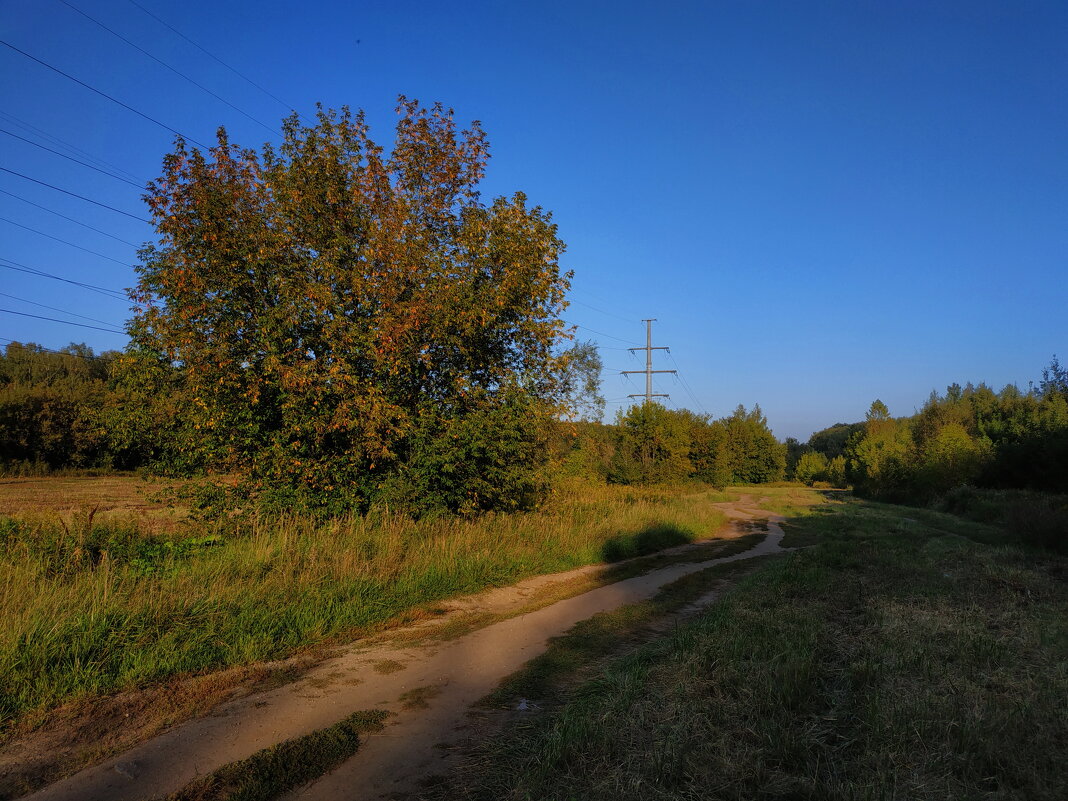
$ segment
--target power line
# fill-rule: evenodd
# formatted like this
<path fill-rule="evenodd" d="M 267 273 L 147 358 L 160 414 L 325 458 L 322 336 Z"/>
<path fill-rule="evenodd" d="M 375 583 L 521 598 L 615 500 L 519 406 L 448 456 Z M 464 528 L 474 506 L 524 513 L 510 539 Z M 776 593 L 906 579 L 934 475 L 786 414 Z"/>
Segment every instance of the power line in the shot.
<path fill-rule="evenodd" d="M 200 45 L 134 0 L 129 0 L 130 3 L 184 40 L 198 49 L 242 79 L 290 111 L 294 111 L 295 107 L 279 98 L 205 48 Z"/>
<path fill-rule="evenodd" d="M 118 334 L 124 334 L 125 332 L 117 329 L 107 328 L 80 323 L 44 316 L 38 315 L 2 308 L 0 308 L 0 313 L 8 313 L 17 315 L 27 317 L 45 320 L 61 323 L 68 325 L 98 330 Z"/>
<path fill-rule="evenodd" d="M 697 407 L 705 414 L 710 414 L 702 405 L 686 381 L 684 376 L 677 369 L 676 375 L 686 392 Z M 673 364 L 678 368 L 679 366 L 670 350 L 668 350 L 668 354 L 671 359 Z"/>
<path fill-rule="evenodd" d="M 48 278 L 81 287 L 104 295 L 112 299 L 128 302 L 129 298 L 125 294 L 115 290 L 66 278 L 4 258 L 0 258 L 0 267 L 16 271 Z"/>
<path fill-rule="evenodd" d="M 140 111 L 110 95 L 39 59 L 1 39 L 0 44 L 53 71 L 130 111 L 160 127 L 206 150 L 210 148 L 194 139 Z"/>
<path fill-rule="evenodd" d="M 136 244 L 120 238 L 95 227 L 79 221 L 55 211 L 45 206 L 38 204 L 12 192 L 6 190 L 0 189 L 0 193 L 13 197 L 23 202 L 69 221 L 122 243 L 137 248 Z"/>
<path fill-rule="evenodd" d="M 562 320 L 565 324 L 574 326 L 574 327 L 582 329 L 598 335 L 603 336 L 626 343 L 633 344 L 633 341 L 621 338 L 580 325 L 566 320 Z"/>
<path fill-rule="evenodd" d="M 119 176 L 81 160 L 40 144 L 4 129 L 0 129 L 0 133 L 13 137 L 36 147 L 91 169 L 139 189 L 144 189 L 144 185 L 135 182 Z"/>
<path fill-rule="evenodd" d="M 28 132 L 33 133 L 55 144 L 80 155 L 99 165 L 103 165 L 136 181 L 140 181 L 142 187 L 147 181 L 115 164 L 93 155 L 87 151 L 1 109 L 0 110 L 0 117 Z"/>
<path fill-rule="evenodd" d="M 114 36 L 203 91 L 272 133 L 280 135 L 280 131 L 264 123 L 233 104 L 169 64 L 102 23 L 66 0 L 58 0 L 60 2 Z"/>
<path fill-rule="evenodd" d="M 34 301 L 12 295 L 0 291 L 0 296 L 7 297 L 25 303 L 83 319 L 101 323 L 105 325 L 113 325 L 108 321 L 99 319 L 72 312 L 62 308 L 54 307 Z"/>
<path fill-rule="evenodd" d="M 616 306 L 615 301 L 609 300 L 596 294 L 583 290 L 580 294 L 607 306 Z M 609 312 L 604 309 L 597 309 L 607 314 L 612 314 L 617 316 L 629 323 L 634 323 L 640 320 L 637 315 L 629 316 L 617 315 L 619 313 Z M 625 311 L 631 311 L 629 309 Z"/>
<path fill-rule="evenodd" d="M 574 304 L 583 306 L 606 315 L 611 316 L 628 323 L 635 323 L 636 320 L 592 305 L 572 298 L 570 302 Z"/>
<path fill-rule="evenodd" d="M 84 196 L 61 188 L 54 185 L 25 175 L 5 167 L 0 166 L 0 171 L 6 172 L 12 174 L 29 181 L 39 184 L 60 192 L 115 212 L 139 221 L 151 224 L 150 220 L 130 213 L 103 203 Z"/>
<path fill-rule="evenodd" d="M 130 267 L 129 263 L 120 260 L 81 246 L 69 241 L 14 221 L 0 215 L 0 220 L 53 240 L 121 265 L 125 267 Z"/>

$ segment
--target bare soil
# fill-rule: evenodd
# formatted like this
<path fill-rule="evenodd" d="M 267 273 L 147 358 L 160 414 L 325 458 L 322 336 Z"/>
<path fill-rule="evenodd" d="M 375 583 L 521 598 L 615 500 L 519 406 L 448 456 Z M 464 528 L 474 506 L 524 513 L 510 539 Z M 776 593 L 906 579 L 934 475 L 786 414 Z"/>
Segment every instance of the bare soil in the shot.
<path fill-rule="evenodd" d="M 704 561 L 674 563 L 648 573 L 585 591 L 588 579 L 605 567 L 594 566 L 532 579 L 446 604 L 440 619 L 345 647 L 302 672 L 298 681 L 263 690 L 263 675 L 222 681 L 218 693 L 205 693 L 218 703 L 212 711 L 152 736 L 161 723 L 146 727 L 133 719 L 126 724 L 130 738 L 152 737 L 126 751 L 47 786 L 29 797 L 48 801 L 135 801 L 174 793 L 199 776 L 285 740 L 328 727 L 356 711 L 377 708 L 393 713 L 384 731 L 366 736 L 357 754 L 333 772 L 289 794 L 288 799 L 357 799 L 398 798 L 417 790 L 422 782 L 447 770 L 449 755 L 478 731 L 478 715 L 470 716 L 471 707 L 506 677 L 545 649 L 548 641 L 595 614 L 652 597 L 664 585 L 709 566 L 781 552 L 782 518 L 759 510 L 752 495 L 718 506 L 736 523 L 716 537 L 749 535 L 745 520 L 768 519 L 768 534 L 760 544 L 743 552 Z M 44 771 L 59 743 L 48 739 L 49 726 L 21 742 L 8 744 L 0 758 L 0 775 L 9 754 L 38 763 Z M 703 546 L 692 545 L 671 549 L 676 553 Z M 258 677 L 260 687 L 248 686 Z"/>

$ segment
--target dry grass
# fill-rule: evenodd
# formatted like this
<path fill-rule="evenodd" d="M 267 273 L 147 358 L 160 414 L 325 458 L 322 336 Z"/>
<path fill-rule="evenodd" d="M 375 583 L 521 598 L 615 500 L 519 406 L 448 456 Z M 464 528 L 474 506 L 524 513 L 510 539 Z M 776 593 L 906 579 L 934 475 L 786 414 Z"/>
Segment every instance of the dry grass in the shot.
<path fill-rule="evenodd" d="M 71 518 L 95 510 L 99 520 L 135 520 L 143 531 L 174 531 L 188 518 L 187 510 L 166 499 L 166 494 L 179 486 L 181 482 L 161 480 L 147 480 L 133 474 L 117 474 L 105 476 L 0 477 L 0 515 L 33 516 Z"/>

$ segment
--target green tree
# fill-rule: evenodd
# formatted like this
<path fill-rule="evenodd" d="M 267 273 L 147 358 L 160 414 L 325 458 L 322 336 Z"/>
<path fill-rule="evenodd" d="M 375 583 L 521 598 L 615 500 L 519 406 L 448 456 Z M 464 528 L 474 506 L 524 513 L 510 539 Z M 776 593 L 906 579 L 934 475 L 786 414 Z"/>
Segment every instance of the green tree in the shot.
<path fill-rule="evenodd" d="M 610 479 L 617 483 L 652 483 L 678 481 L 690 477 L 693 467 L 689 459 L 690 441 L 689 421 L 683 415 L 673 412 L 655 401 L 633 405 L 625 411 L 620 410 L 617 414 L 618 443 L 613 456 Z"/>
<path fill-rule="evenodd" d="M 914 444 L 908 423 L 893 419 L 884 403 L 877 399 L 872 404 L 866 416 L 866 422 L 864 431 L 854 435 L 847 447 L 851 477 L 858 490 L 863 493 L 891 500 L 899 500 L 908 496 L 914 461 Z"/>
<path fill-rule="evenodd" d="M 233 146 L 222 129 L 208 154 L 178 142 L 146 195 L 160 242 L 143 250 L 135 298 L 140 308 L 129 330 L 138 353 L 179 371 L 192 436 L 186 443 L 208 467 L 239 471 L 248 490 L 277 492 L 297 502 L 329 509 L 364 507 L 382 492 L 401 486 L 431 493 L 420 502 L 456 510 L 510 507 L 532 503 L 531 487 L 517 472 L 537 468 L 545 458 L 541 430 L 562 409 L 564 325 L 559 318 L 570 277 L 557 266 L 563 247 L 548 213 L 528 205 L 521 192 L 483 205 L 477 191 L 487 161 L 488 143 L 478 123 L 459 132 L 450 111 L 401 98 L 395 142 L 388 156 L 371 138 L 362 114 L 320 110 L 315 125 L 303 126 L 296 114 L 284 122 L 282 144 L 258 152 Z M 420 461 L 434 463 L 435 478 L 424 476 Z"/>
<path fill-rule="evenodd" d="M 830 460 L 843 455 L 850 437 L 865 427 L 863 423 L 846 424 L 842 423 L 835 423 L 834 425 L 812 434 L 808 442 L 809 447 L 824 454 Z"/>
<path fill-rule="evenodd" d="M 843 455 L 839 455 L 831 459 L 828 464 L 826 472 L 827 480 L 835 487 L 843 488 L 847 486 L 848 481 L 847 474 L 847 458 Z"/>
<path fill-rule="evenodd" d="M 786 460 L 785 475 L 787 479 L 794 479 L 796 467 L 802 455 L 811 450 L 809 446 L 793 437 L 787 437 L 784 443 L 786 451 Z"/>
<path fill-rule="evenodd" d="M 822 453 L 815 451 L 810 451 L 801 455 L 795 468 L 794 475 L 795 480 L 811 485 L 817 480 L 827 480 L 829 461 Z"/>
<path fill-rule="evenodd" d="M 688 422 L 690 445 L 689 459 L 692 465 L 692 476 L 697 479 L 721 488 L 731 483 L 733 477 L 731 471 L 727 443 L 728 437 L 726 427 L 722 421 L 711 421 L 709 416 L 681 410 Z"/>
<path fill-rule="evenodd" d="M 112 352 L 96 355 L 85 344 L 73 344 L 55 353 L 36 345 L 15 342 L 8 345 L 0 357 L 0 465 L 10 469 L 44 470 L 71 467 L 112 467 L 115 461 L 105 414 L 110 401 L 109 374 L 116 354 Z"/>
<path fill-rule="evenodd" d="M 988 440 L 978 441 L 972 438 L 960 423 L 948 423 L 925 443 L 916 478 L 920 492 L 935 496 L 960 485 L 974 483 L 990 453 L 991 446 Z"/>
<path fill-rule="evenodd" d="M 601 392 L 601 374 L 603 364 L 596 346 L 592 341 L 575 343 L 561 355 L 561 395 L 563 399 L 563 415 L 569 420 L 599 421 L 603 416 L 605 408 L 605 400 Z"/>
<path fill-rule="evenodd" d="M 747 411 L 743 405 L 739 405 L 731 416 L 721 419 L 726 432 L 727 459 L 733 483 L 763 483 L 782 480 L 785 474 L 786 458 L 786 446 L 776 440 L 759 405 L 755 405 L 752 411 Z"/>
<path fill-rule="evenodd" d="M 1058 358 L 1054 355 L 1049 366 L 1043 370 L 1042 378 L 1039 384 L 1039 393 L 1047 396 L 1055 393 L 1059 393 L 1068 399 L 1068 369 L 1061 365 Z"/>

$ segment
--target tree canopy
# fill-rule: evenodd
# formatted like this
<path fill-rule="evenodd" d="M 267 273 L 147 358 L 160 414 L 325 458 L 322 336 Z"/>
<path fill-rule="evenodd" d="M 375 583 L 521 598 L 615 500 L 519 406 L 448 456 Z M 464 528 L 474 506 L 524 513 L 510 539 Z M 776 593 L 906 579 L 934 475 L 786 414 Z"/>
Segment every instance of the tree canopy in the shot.
<path fill-rule="evenodd" d="M 363 506 L 381 494 L 459 510 L 520 507 L 538 496 L 539 428 L 556 413 L 569 387 L 561 313 L 570 276 L 558 267 L 564 247 L 549 214 L 518 193 L 483 204 L 478 191 L 488 157 L 488 140 L 478 123 L 459 131 L 450 110 L 401 98 L 394 145 L 388 154 L 372 140 L 362 113 L 320 110 L 314 124 L 306 125 L 295 115 L 285 121 L 281 146 L 239 149 L 220 128 L 217 145 L 205 154 L 179 140 L 146 195 L 160 242 L 143 250 L 135 296 L 141 308 L 130 328 L 138 356 L 178 369 L 197 448 L 208 465 L 248 475 L 247 485 L 334 507 Z"/>

